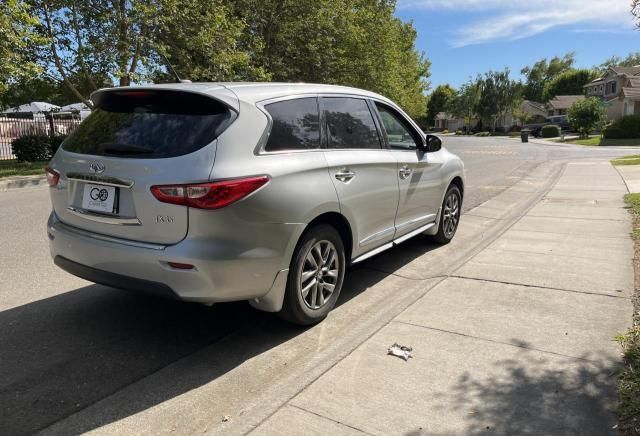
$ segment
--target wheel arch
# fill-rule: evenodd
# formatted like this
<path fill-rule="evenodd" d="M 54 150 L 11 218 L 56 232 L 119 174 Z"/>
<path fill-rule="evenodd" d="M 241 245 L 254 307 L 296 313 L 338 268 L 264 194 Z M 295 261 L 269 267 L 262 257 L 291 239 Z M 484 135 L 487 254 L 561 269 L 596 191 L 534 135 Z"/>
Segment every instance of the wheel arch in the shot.
<path fill-rule="evenodd" d="M 321 224 L 331 225 L 340 235 L 344 244 L 346 261 L 348 265 L 351 259 L 353 247 L 353 234 L 351 225 L 345 216 L 337 212 L 325 212 L 315 218 L 309 222 L 299 239 L 300 241 L 302 239 L 302 235 L 315 226 Z"/>

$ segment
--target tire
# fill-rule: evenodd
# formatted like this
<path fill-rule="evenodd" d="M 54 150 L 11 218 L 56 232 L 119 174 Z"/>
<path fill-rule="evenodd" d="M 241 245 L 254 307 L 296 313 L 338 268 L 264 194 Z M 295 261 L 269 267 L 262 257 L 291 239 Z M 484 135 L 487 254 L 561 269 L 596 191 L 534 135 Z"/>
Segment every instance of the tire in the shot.
<path fill-rule="evenodd" d="M 460 219 L 462 202 L 462 196 L 460 190 L 457 186 L 452 184 L 449 187 L 444 197 L 441 211 L 441 215 L 438 232 L 433 238 L 436 242 L 444 245 L 449 243 L 454 237 L 458 227 Z"/>
<path fill-rule="evenodd" d="M 305 232 L 299 241 L 291 261 L 283 304 L 283 308 L 279 313 L 280 317 L 292 323 L 306 326 L 315 324 L 323 320 L 335 305 L 340 293 L 343 283 L 346 265 L 344 247 L 341 237 L 332 226 L 322 224 L 316 226 Z M 318 267 L 321 262 L 322 266 Z"/>

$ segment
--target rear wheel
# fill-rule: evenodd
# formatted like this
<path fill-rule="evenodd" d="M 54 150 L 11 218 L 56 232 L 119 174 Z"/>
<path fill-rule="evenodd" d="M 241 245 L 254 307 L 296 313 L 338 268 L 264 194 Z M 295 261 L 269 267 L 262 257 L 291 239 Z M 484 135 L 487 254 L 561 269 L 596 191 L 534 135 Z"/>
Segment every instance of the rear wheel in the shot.
<path fill-rule="evenodd" d="M 441 212 L 441 217 L 438 232 L 434 237 L 435 241 L 442 244 L 448 244 L 453 238 L 457 230 L 460 218 L 461 211 L 462 197 L 460 190 L 456 185 L 451 185 L 448 189 L 443 201 Z"/>
<path fill-rule="evenodd" d="M 312 228 L 303 235 L 295 251 L 291 262 L 283 306 L 280 316 L 290 322 L 302 325 L 311 325 L 322 321 L 334 306 L 340 293 L 344 277 L 346 263 L 343 243 L 341 237 L 333 227 L 323 224 Z"/>

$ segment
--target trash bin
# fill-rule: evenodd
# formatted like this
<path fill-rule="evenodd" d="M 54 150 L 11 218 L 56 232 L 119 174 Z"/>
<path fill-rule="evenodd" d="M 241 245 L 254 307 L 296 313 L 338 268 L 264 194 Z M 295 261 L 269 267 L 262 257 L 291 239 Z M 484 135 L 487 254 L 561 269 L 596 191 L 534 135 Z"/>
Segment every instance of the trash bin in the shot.
<path fill-rule="evenodd" d="M 525 129 L 523 130 L 521 130 L 521 142 L 524 143 L 528 143 L 528 139 L 530 131 Z"/>

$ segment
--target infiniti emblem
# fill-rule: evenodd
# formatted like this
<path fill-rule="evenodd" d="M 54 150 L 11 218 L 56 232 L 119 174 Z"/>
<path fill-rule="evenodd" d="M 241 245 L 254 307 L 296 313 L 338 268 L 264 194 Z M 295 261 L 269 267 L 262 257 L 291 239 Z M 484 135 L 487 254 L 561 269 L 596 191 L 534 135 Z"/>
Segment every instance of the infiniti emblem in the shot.
<path fill-rule="evenodd" d="M 104 172 L 106 168 L 104 164 L 99 162 L 93 162 L 95 163 L 91 163 L 89 167 L 90 167 L 91 171 L 97 174 L 103 173 Z"/>

